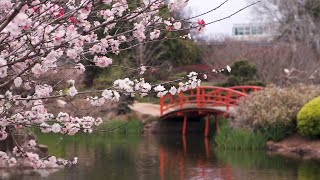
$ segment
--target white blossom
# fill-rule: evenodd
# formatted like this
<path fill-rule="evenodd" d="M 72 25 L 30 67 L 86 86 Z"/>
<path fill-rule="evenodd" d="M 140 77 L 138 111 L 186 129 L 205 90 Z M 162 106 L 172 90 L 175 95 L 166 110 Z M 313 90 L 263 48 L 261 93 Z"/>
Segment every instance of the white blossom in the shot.
<path fill-rule="evenodd" d="M 52 130 L 52 132 L 57 133 L 59 133 L 61 131 L 61 127 L 60 124 L 56 123 L 54 123 L 51 128 Z"/>
<path fill-rule="evenodd" d="M 159 38 L 160 34 L 160 30 L 155 29 L 154 31 L 150 33 L 150 39 L 153 40 Z"/>
<path fill-rule="evenodd" d="M 176 87 L 172 86 L 169 91 L 170 94 L 174 95 L 178 92 L 177 91 Z"/>
<path fill-rule="evenodd" d="M 181 22 L 175 22 L 173 25 L 176 30 L 180 30 L 182 25 L 181 26 Z"/>
<path fill-rule="evenodd" d="M 77 89 L 73 86 L 70 88 L 69 89 L 67 93 L 68 95 L 72 97 L 78 94 L 78 93 Z"/>
<path fill-rule="evenodd" d="M 36 146 L 36 141 L 34 140 L 30 140 L 29 143 L 30 146 L 32 147 Z"/>
<path fill-rule="evenodd" d="M 230 73 L 231 72 L 231 68 L 228 64 L 226 67 L 228 72 Z"/>

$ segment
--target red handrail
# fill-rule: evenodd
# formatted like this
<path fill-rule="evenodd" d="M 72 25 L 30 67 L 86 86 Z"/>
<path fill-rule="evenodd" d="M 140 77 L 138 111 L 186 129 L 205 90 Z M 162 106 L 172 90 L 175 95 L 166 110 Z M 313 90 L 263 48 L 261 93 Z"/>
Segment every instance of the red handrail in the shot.
<path fill-rule="evenodd" d="M 182 109 L 186 104 L 195 104 L 197 108 L 208 106 L 225 106 L 227 111 L 233 106 L 233 107 L 237 105 L 239 98 L 247 96 L 247 92 L 248 93 L 252 91 L 254 92 L 262 89 L 262 87 L 256 86 L 237 86 L 226 88 L 222 87 L 210 86 L 201 86 L 194 89 L 191 89 L 185 92 L 179 92 L 179 96 L 175 96 L 168 94 L 160 98 L 160 114 L 161 116 L 167 111 L 171 108 L 178 108 Z M 193 92 L 196 91 L 196 93 Z"/>

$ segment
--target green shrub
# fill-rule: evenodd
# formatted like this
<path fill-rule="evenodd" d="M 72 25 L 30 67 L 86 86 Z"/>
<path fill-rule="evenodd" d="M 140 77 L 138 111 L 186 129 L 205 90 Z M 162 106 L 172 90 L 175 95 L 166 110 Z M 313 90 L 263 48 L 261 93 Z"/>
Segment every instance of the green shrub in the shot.
<path fill-rule="evenodd" d="M 279 140 L 294 131 L 296 127 L 296 118 L 299 111 L 304 104 L 312 99 L 316 97 L 320 94 L 320 87 L 316 86 L 296 85 L 298 86 L 294 86 L 286 88 L 282 88 L 271 86 L 265 88 L 257 92 L 251 94 L 244 98 L 239 102 L 238 106 L 232 114 L 234 118 L 231 125 L 237 128 L 245 128 L 264 133 L 268 132 L 267 136 L 272 140 Z"/>
<path fill-rule="evenodd" d="M 297 116 L 297 126 L 299 133 L 305 136 L 316 137 L 320 137 L 320 97 L 317 97 L 303 106 L 303 107 L 299 112 Z"/>
<path fill-rule="evenodd" d="M 227 81 L 221 84 L 220 85 L 224 87 L 236 86 L 241 85 L 248 85 L 261 86 L 265 86 L 265 84 L 257 80 L 257 70 L 255 65 L 250 63 L 246 60 L 240 60 L 242 61 L 237 61 L 232 64 L 231 67 L 232 71 L 230 72 L 232 73 L 226 72 L 226 75 L 228 75 L 228 77 Z"/>
<path fill-rule="evenodd" d="M 279 141 L 283 139 L 294 132 L 296 127 L 293 122 L 292 124 L 286 125 L 280 124 L 271 126 L 263 127 L 259 128 L 257 131 L 264 135 L 268 140 Z"/>

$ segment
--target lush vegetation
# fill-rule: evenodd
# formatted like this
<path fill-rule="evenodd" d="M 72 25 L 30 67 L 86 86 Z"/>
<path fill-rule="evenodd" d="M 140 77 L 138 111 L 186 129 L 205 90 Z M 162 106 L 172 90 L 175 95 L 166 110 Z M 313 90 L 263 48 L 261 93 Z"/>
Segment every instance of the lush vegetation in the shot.
<path fill-rule="evenodd" d="M 252 94 L 240 101 L 239 105 L 233 114 L 234 118 L 234 121 L 232 121 L 232 127 L 249 129 L 255 132 L 259 132 L 266 135 L 269 139 L 273 140 L 278 141 L 285 137 L 292 132 L 296 131 L 296 118 L 299 111 L 303 106 L 307 102 L 316 97 L 320 94 L 320 88 L 316 86 L 297 85 L 292 87 L 282 88 L 271 86 L 267 87 L 262 90 Z"/>
<path fill-rule="evenodd" d="M 225 74 L 229 77 L 228 78 L 226 82 L 221 84 L 223 86 L 229 87 L 231 86 L 246 85 L 250 85 L 265 86 L 264 83 L 259 81 L 257 77 L 257 69 L 255 65 L 246 60 L 240 60 L 242 61 L 237 61 L 235 62 L 231 65 L 232 73 L 227 73 Z"/>
<path fill-rule="evenodd" d="M 303 106 L 303 107 L 299 112 L 297 116 L 297 126 L 299 133 L 305 136 L 314 137 L 320 137 L 320 97 L 317 97 Z"/>
<path fill-rule="evenodd" d="M 256 133 L 246 129 L 234 129 L 229 126 L 228 123 L 220 123 L 220 127 L 218 131 L 215 136 L 215 141 L 218 147 L 224 149 L 248 150 L 262 149 L 265 148 L 267 137 L 260 133 Z M 226 120 L 223 122 L 227 122 L 230 120 Z"/>

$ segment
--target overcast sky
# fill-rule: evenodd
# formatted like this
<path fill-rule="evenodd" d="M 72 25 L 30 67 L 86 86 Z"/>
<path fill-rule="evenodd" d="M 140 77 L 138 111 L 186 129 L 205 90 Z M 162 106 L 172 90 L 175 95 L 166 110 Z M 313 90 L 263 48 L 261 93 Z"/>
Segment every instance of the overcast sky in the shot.
<path fill-rule="evenodd" d="M 252 14 L 252 8 L 248 8 L 228 19 L 207 26 L 205 31 L 205 35 L 210 36 L 232 35 L 232 28 L 234 24 L 249 23 L 252 19 L 251 12 Z M 212 12 L 201 17 L 203 19 L 207 22 L 213 21 L 227 16 L 248 5 L 248 0 L 230 0 L 216 11 Z M 200 14 L 216 7 L 226 0 L 190 0 L 186 9 L 187 13 L 191 8 L 191 12 L 195 15 Z"/>

